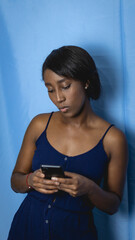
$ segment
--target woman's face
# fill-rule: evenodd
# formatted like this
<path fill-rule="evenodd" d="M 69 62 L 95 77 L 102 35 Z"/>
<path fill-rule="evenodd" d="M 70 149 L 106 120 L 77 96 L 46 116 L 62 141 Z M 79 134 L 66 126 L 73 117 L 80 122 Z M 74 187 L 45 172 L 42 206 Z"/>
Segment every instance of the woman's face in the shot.
<path fill-rule="evenodd" d="M 49 96 L 52 102 L 54 103 L 64 116 L 72 117 L 78 114 L 81 110 L 87 98 L 86 96 L 84 87 L 80 81 L 77 81 L 70 78 L 70 79 L 66 77 L 57 75 L 56 73 L 49 69 L 47 69 L 44 73 L 44 78 L 45 86 L 47 87 Z"/>

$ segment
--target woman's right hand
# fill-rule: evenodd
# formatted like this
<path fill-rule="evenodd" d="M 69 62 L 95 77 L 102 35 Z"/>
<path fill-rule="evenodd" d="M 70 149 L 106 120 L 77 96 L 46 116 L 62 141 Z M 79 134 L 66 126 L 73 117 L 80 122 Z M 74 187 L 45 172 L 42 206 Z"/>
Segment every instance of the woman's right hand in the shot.
<path fill-rule="evenodd" d="M 28 176 L 28 186 L 29 184 L 32 188 L 41 193 L 48 194 L 52 194 L 58 192 L 58 188 L 56 187 L 60 184 L 59 183 L 52 181 L 54 180 L 45 179 L 45 175 L 42 173 L 41 169 L 38 169 Z"/>

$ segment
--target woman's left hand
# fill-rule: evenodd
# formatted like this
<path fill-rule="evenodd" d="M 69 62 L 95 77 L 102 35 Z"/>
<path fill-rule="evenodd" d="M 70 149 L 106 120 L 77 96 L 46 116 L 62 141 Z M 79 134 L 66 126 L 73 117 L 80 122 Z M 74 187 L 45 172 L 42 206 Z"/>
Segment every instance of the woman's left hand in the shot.
<path fill-rule="evenodd" d="M 69 178 L 60 178 L 52 177 L 51 179 L 57 183 L 55 184 L 59 183 L 58 187 L 56 187 L 60 190 L 64 191 L 68 193 L 72 196 L 75 197 L 87 194 L 91 191 L 92 187 L 92 183 L 93 181 L 79 174 L 74 173 L 70 172 L 64 172 L 65 176 Z"/>

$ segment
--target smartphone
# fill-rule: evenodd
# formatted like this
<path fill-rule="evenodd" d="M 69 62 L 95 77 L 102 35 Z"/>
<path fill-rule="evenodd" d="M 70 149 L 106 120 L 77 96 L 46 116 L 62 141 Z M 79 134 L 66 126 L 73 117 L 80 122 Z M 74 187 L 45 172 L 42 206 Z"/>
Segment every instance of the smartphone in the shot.
<path fill-rule="evenodd" d="M 45 174 L 45 178 L 47 179 L 51 179 L 51 177 L 56 177 L 65 178 L 64 172 L 61 166 L 53 165 L 41 165 L 41 169 L 44 174 Z"/>

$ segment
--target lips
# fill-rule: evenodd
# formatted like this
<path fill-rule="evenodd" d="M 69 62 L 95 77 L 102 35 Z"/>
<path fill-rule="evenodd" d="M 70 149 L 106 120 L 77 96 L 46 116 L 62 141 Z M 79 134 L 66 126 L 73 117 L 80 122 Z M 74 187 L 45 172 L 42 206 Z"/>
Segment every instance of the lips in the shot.
<path fill-rule="evenodd" d="M 68 106 L 63 106 L 65 107 L 61 107 L 58 109 L 62 112 L 67 112 L 69 108 Z"/>

